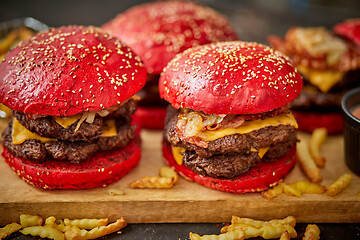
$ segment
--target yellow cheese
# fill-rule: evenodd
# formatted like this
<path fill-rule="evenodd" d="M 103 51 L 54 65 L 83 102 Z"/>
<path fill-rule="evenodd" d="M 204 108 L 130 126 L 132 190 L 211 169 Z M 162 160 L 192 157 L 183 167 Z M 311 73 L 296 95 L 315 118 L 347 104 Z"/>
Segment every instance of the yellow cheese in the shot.
<path fill-rule="evenodd" d="M 185 152 L 185 149 L 180 147 L 172 147 L 172 152 L 175 160 L 178 165 L 182 165 L 182 160 L 183 156 L 179 153 Z"/>
<path fill-rule="evenodd" d="M 33 133 L 31 132 L 22 125 L 20 124 L 16 118 L 13 119 L 12 134 L 13 144 L 20 144 L 27 140 L 32 139 L 36 139 L 41 141 L 42 143 L 51 141 L 55 141 L 55 139 L 47 138 L 42 137 L 35 133 Z"/>
<path fill-rule="evenodd" d="M 265 147 L 261 148 L 258 150 L 252 147 L 251 147 L 250 151 L 255 152 L 259 151 L 258 152 L 258 156 L 261 158 L 264 156 L 267 151 L 268 151 L 269 147 Z"/>
<path fill-rule="evenodd" d="M 20 144 L 27 140 L 32 139 L 36 139 L 42 142 L 43 143 L 51 141 L 56 141 L 56 139 L 54 139 L 42 137 L 37 134 L 30 131 L 20 124 L 16 118 L 14 118 L 13 121 L 12 134 L 13 144 Z M 104 132 L 99 136 L 102 137 L 109 137 L 116 136 L 117 134 L 116 124 L 114 119 L 110 119 L 106 121 L 104 125 L 101 129 Z"/>
<path fill-rule="evenodd" d="M 304 76 L 308 78 L 309 82 L 318 87 L 321 91 L 325 93 L 329 91 L 333 86 L 341 80 L 344 74 L 342 72 L 334 71 L 320 71 L 312 70 L 306 67 L 300 65 L 296 67 Z"/>
<path fill-rule="evenodd" d="M 104 125 L 103 125 L 101 129 L 104 132 L 99 136 L 104 137 L 112 137 L 117 135 L 117 133 L 116 124 L 114 119 L 109 119 L 107 120 L 106 120 Z"/>
<path fill-rule="evenodd" d="M 64 128 L 66 128 L 74 123 L 80 119 L 82 115 L 80 114 L 75 114 L 77 115 L 66 116 L 64 117 L 54 116 L 55 121 Z"/>
<path fill-rule="evenodd" d="M 268 150 L 270 148 L 268 147 L 263 147 L 265 148 L 260 148 L 258 154 L 260 158 L 262 158 Z"/>
<path fill-rule="evenodd" d="M 247 133 L 263 128 L 271 126 L 287 125 L 291 125 L 295 127 L 296 128 L 298 127 L 297 123 L 295 119 L 291 113 L 288 114 L 275 116 L 267 118 L 262 120 L 262 119 L 255 120 L 249 121 L 245 121 L 243 125 L 236 129 L 232 128 L 221 129 L 216 131 L 210 131 L 198 132 L 197 135 L 199 137 L 203 140 L 207 142 L 209 141 L 213 141 L 219 138 L 221 138 L 228 135 L 239 134 L 243 134 Z"/>

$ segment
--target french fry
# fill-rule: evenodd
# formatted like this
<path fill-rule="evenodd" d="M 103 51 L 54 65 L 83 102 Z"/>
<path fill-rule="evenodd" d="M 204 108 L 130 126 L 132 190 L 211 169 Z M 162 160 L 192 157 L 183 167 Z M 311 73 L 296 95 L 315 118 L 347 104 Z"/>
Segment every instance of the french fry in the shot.
<path fill-rule="evenodd" d="M 124 218 L 120 218 L 115 222 L 106 226 L 95 227 L 89 231 L 83 229 L 79 229 L 77 226 L 73 226 L 65 232 L 65 236 L 67 240 L 74 239 L 95 239 L 109 234 L 118 231 L 123 228 L 126 227 L 127 223 L 125 219 Z"/>
<path fill-rule="evenodd" d="M 86 229 L 92 229 L 96 227 L 105 226 L 108 224 L 108 218 L 96 219 L 77 219 L 71 220 L 67 218 L 65 218 L 64 221 L 65 226 L 75 226 L 79 228 Z"/>
<path fill-rule="evenodd" d="M 296 154 L 300 164 L 303 170 L 311 182 L 321 182 L 322 180 L 322 176 L 320 175 L 320 171 L 314 162 L 314 161 L 311 156 L 306 142 L 304 139 L 302 139 L 297 143 L 296 148 Z"/>
<path fill-rule="evenodd" d="M 293 227 L 295 227 L 296 223 L 296 221 L 295 217 L 291 216 L 289 216 L 283 219 L 274 219 L 269 221 L 253 220 L 255 219 L 245 218 L 241 218 L 236 216 L 232 216 L 231 223 L 232 224 L 243 224 L 255 227 L 256 228 L 260 228 L 266 225 L 283 224 L 288 224 Z"/>
<path fill-rule="evenodd" d="M 237 224 L 232 224 L 228 226 L 226 226 L 221 229 L 221 233 L 225 233 L 230 231 L 234 231 L 240 229 L 245 232 L 244 233 L 244 237 L 245 239 L 255 237 L 261 237 L 267 239 L 276 238 L 280 238 L 281 234 L 285 231 L 289 231 L 288 232 L 291 238 L 296 238 L 297 234 L 294 228 L 288 224 L 282 224 L 278 223 L 272 224 L 266 224 L 259 228 L 257 228 L 253 226 L 240 223 L 235 223 Z"/>
<path fill-rule="evenodd" d="M 6 237 L 15 232 L 19 231 L 21 229 L 21 225 L 17 223 L 12 223 L 8 224 L 2 228 L 0 228 L 0 239 L 2 239 Z"/>
<path fill-rule="evenodd" d="M 51 227 L 55 229 L 60 230 L 62 232 L 64 232 L 68 230 L 69 228 L 70 230 L 70 226 L 65 226 L 65 225 L 62 220 L 60 220 L 58 225 L 56 222 L 56 218 L 53 216 L 51 216 L 45 219 L 45 226 Z"/>
<path fill-rule="evenodd" d="M 261 192 L 262 195 L 265 199 L 270 200 L 278 196 L 283 193 L 284 185 L 286 185 L 282 182 L 272 188 L 269 189 L 265 191 Z"/>
<path fill-rule="evenodd" d="M 326 128 L 316 128 L 312 133 L 309 144 L 309 149 L 311 156 L 312 156 L 315 163 L 318 167 L 323 168 L 325 165 L 326 159 L 321 155 L 320 150 L 321 147 L 327 136 L 327 132 Z"/>
<path fill-rule="evenodd" d="M 303 194 L 313 194 L 315 193 L 320 194 L 325 192 L 325 187 L 321 185 L 316 183 L 312 183 L 307 181 L 300 181 L 290 184 L 286 184 L 284 187 L 284 192 L 288 195 L 296 196 L 299 197 Z"/>
<path fill-rule="evenodd" d="M 178 175 L 177 173 L 173 168 L 169 167 L 161 167 L 159 171 L 159 176 L 162 177 L 169 178 L 173 178 L 175 181 L 175 183 L 178 179 Z"/>
<path fill-rule="evenodd" d="M 39 226 L 43 224 L 43 220 L 42 217 L 35 215 L 21 214 L 20 217 L 20 224 L 23 228 L 33 226 Z"/>
<path fill-rule="evenodd" d="M 189 235 L 191 240 L 243 240 L 244 238 L 244 232 L 240 230 L 235 230 L 237 231 L 232 231 L 217 235 L 205 235 L 201 236 L 197 234 L 190 232 L 190 234 Z"/>
<path fill-rule="evenodd" d="M 157 188 L 157 189 L 164 188 L 170 188 L 177 182 L 178 178 L 178 174 L 171 168 L 167 167 L 164 167 L 160 169 L 159 173 L 160 177 L 158 176 L 151 176 L 153 177 L 148 176 L 140 179 L 138 179 L 129 184 L 130 189 L 131 188 L 148 188 L 152 189 Z"/>
<path fill-rule="evenodd" d="M 18 36 L 18 30 L 13 30 L 4 38 L 0 40 L 0 54 L 3 54 L 10 50 L 10 48 L 15 42 Z"/>
<path fill-rule="evenodd" d="M 327 192 L 326 192 L 328 196 L 334 196 L 338 194 L 339 193 L 350 184 L 352 177 L 352 175 L 350 174 L 344 174 L 340 177 L 333 183 L 328 187 Z"/>
<path fill-rule="evenodd" d="M 123 190 L 117 189 L 110 189 L 109 188 L 108 193 L 110 196 L 114 196 L 125 195 L 125 192 Z"/>
<path fill-rule="evenodd" d="M 281 240 L 290 240 L 290 238 L 291 240 L 290 235 L 288 231 L 285 231 L 281 234 L 280 239 Z"/>
<path fill-rule="evenodd" d="M 303 240 L 316 240 L 320 239 L 320 230 L 317 225 L 313 224 L 309 224 L 308 226 L 307 224 L 306 230 L 304 234 Z"/>
<path fill-rule="evenodd" d="M 149 177 L 150 176 L 135 180 L 134 182 L 130 183 L 129 187 L 132 188 L 139 188 L 143 189 L 146 188 L 152 189 L 157 188 L 155 189 L 166 188 L 171 188 L 174 184 L 175 183 L 174 179 L 170 178 L 160 177 L 157 176 Z"/>
<path fill-rule="evenodd" d="M 27 227 L 19 231 L 23 234 L 26 235 L 28 235 L 29 234 L 33 236 L 39 236 L 42 238 L 48 238 L 56 240 L 64 240 L 65 238 L 64 234 L 59 230 L 55 228 L 48 226 L 30 226 L 32 227 Z"/>

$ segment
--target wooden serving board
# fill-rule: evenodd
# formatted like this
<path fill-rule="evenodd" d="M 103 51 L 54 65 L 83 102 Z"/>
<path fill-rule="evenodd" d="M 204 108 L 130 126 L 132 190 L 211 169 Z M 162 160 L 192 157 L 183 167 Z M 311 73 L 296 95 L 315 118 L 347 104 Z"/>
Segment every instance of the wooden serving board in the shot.
<path fill-rule="evenodd" d="M 236 194 L 222 192 L 206 188 L 196 183 L 181 178 L 172 189 L 129 189 L 127 184 L 140 177 L 158 175 L 159 168 L 165 165 L 161 151 L 162 132 L 144 131 L 141 134 L 143 142 L 141 163 L 132 172 L 119 181 L 106 187 L 88 190 L 44 190 L 33 187 L 21 180 L 7 165 L 1 157 L 0 162 L 0 225 L 14 221 L 18 221 L 20 214 L 24 213 L 41 215 L 45 218 L 52 215 L 58 218 L 94 218 L 107 217 L 111 220 L 124 216 L 129 223 L 185 222 L 229 222 L 232 215 L 266 220 L 276 218 L 282 218 L 289 215 L 295 216 L 298 222 L 318 223 L 323 222 L 360 222 L 360 199 L 357 195 L 360 191 L 360 178 L 354 174 L 350 186 L 337 196 L 331 198 L 325 194 L 307 194 L 300 197 L 294 197 L 283 194 L 271 200 L 266 200 L 258 193 Z M 343 155 L 343 136 L 330 136 L 326 141 L 322 149 L 327 160 L 326 167 L 321 170 L 323 178 L 322 185 L 327 186 L 342 174 L 350 172 L 344 164 Z M 306 179 L 297 164 L 285 181 L 289 183 Z M 125 195 L 112 196 L 107 193 L 112 189 L 120 189 L 124 191 Z M 307 134 L 300 134 L 300 137 L 309 138 Z"/>

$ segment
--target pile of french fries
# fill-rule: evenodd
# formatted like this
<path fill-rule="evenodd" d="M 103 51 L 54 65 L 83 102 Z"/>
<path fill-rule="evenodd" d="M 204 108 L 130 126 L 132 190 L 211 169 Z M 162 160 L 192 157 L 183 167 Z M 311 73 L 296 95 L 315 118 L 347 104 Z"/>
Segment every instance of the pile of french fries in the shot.
<path fill-rule="evenodd" d="M 42 238 L 47 238 L 57 240 L 77 240 L 94 239 L 116 232 L 125 227 L 128 224 L 124 218 L 119 218 L 116 222 L 109 224 L 108 220 L 107 218 L 99 219 L 79 219 L 71 220 L 66 218 L 62 220 L 58 220 L 53 216 L 47 217 L 44 223 L 42 216 L 23 214 L 20 217 L 20 224 L 16 223 L 11 223 L 0 229 L 0 240 L 19 230 L 22 234 L 27 235 L 38 236 Z"/>
<path fill-rule="evenodd" d="M 322 180 L 320 169 L 325 167 L 326 159 L 321 154 L 320 148 L 326 139 L 327 135 L 327 132 L 325 128 L 320 128 L 314 130 L 311 136 L 309 144 L 303 138 L 297 144 L 297 158 L 299 161 L 301 167 L 307 177 L 311 181 L 300 181 L 290 184 L 282 182 L 279 183 L 274 187 L 262 192 L 263 197 L 269 200 L 274 198 L 283 193 L 291 196 L 295 196 L 299 197 L 303 194 L 320 194 L 325 193 L 329 196 L 334 196 L 338 194 L 350 184 L 352 176 L 351 174 L 344 174 L 326 188 L 320 184 Z"/>
<path fill-rule="evenodd" d="M 297 233 L 295 229 L 296 221 L 295 217 L 289 216 L 283 219 L 276 219 L 268 221 L 264 221 L 256 220 L 248 218 L 241 218 L 234 215 L 231 220 L 231 225 L 225 226 L 221 229 L 221 234 L 217 235 L 205 235 L 201 236 L 195 233 L 190 232 L 189 236 L 191 240 L 240 240 L 257 237 L 260 237 L 264 239 L 271 239 L 278 238 L 281 240 L 287 240 L 297 237 Z M 304 234 L 303 240 L 315 240 L 320 239 L 320 229 L 314 224 L 309 224 L 306 229 L 306 231 Z"/>

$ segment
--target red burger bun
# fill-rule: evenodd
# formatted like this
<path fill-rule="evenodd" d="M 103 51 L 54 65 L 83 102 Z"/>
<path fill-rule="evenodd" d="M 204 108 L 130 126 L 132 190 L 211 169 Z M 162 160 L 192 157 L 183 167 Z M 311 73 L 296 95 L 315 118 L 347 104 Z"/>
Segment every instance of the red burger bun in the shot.
<path fill-rule="evenodd" d="M 299 126 L 298 130 L 311 133 L 314 130 L 318 128 L 326 128 L 327 132 L 330 134 L 339 134 L 343 132 L 344 122 L 343 123 L 343 118 L 341 113 L 330 113 L 308 112 L 304 112 L 296 111 L 292 110 L 292 112 L 297 121 Z"/>
<path fill-rule="evenodd" d="M 140 59 L 126 46 L 114 37 L 98 28 L 81 26 L 66 26 L 39 33 L 32 38 L 23 42 L 17 47 L 7 54 L 0 66 L 0 102 L 12 109 L 30 114 L 65 116 L 72 115 L 85 111 L 95 111 L 105 109 L 125 101 L 136 93 L 144 86 L 146 79 L 146 72 Z M 120 76 L 117 69 L 122 69 Z M 46 49 L 41 51 L 38 49 Z"/>
<path fill-rule="evenodd" d="M 337 34 L 348 39 L 349 40 L 360 46 L 360 18 L 356 18 L 352 19 L 349 19 L 337 24 L 334 26 L 333 31 Z"/>
<path fill-rule="evenodd" d="M 147 108 L 143 107 L 139 107 L 136 111 L 133 116 L 137 121 L 141 127 L 142 128 L 156 130 L 163 129 L 164 127 L 164 122 L 166 115 L 166 108 L 164 107 L 155 107 Z"/>
<path fill-rule="evenodd" d="M 177 164 L 173 156 L 171 147 L 169 143 L 165 141 L 163 141 L 162 149 L 164 157 L 167 163 L 183 176 L 188 179 L 190 179 L 207 187 L 218 190 L 227 192 L 236 193 L 259 192 L 273 186 L 285 177 L 294 166 L 296 162 L 296 146 L 292 147 L 291 151 L 280 159 L 273 163 L 261 162 L 257 164 L 254 168 L 232 179 L 220 178 L 216 178 L 198 175 L 185 166 Z"/>
<path fill-rule="evenodd" d="M 228 19 L 224 16 L 210 8 L 191 1 L 158 1 L 144 4 L 133 7 L 122 13 L 103 25 L 102 28 L 109 31 L 130 46 L 143 61 L 148 72 L 152 74 L 160 74 L 169 61 L 177 54 L 188 48 L 213 42 L 233 40 L 237 40 L 238 38 Z"/>
<path fill-rule="evenodd" d="M 275 141 L 275 129 L 278 125 L 260 125 L 254 128 L 238 132 L 222 135 L 227 128 L 232 128 L 231 124 L 214 130 L 214 134 L 210 133 L 211 129 L 205 129 L 208 135 L 215 136 L 217 131 L 220 136 L 212 140 L 206 140 L 196 133 L 192 135 L 186 135 L 183 129 L 203 129 L 202 121 L 193 122 L 191 118 L 187 121 L 186 113 L 200 112 L 197 114 L 238 115 L 233 117 L 248 117 L 252 120 L 266 120 L 271 111 L 277 116 L 276 111 L 283 108 L 288 109 L 290 104 L 301 92 L 303 83 L 301 76 L 284 55 L 262 44 L 251 42 L 234 41 L 230 42 L 215 43 L 191 48 L 178 55 L 168 63 L 160 77 L 159 84 L 160 96 L 166 100 L 176 109 L 185 109 L 170 112 L 170 119 L 165 128 L 170 134 L 164 134 L 163 153 L 165 160 L 182 175 L 205 186 L 222 191 L 237 193 L 256 192 L 264 190 L 274 185 L 286 176 L 292 169 L 296 161 L 296 148 L 295 129 L 297 125 L 295 121 L 283 124 L 289 126 L 287 142 Z M 243 156 L 247 155 L 249 150 L 234 150 L 227 144 L 243 134 L 251 134 L 252 131 L 257 131 L 254 135 L 269 134 L 273 137 L 261 137 L 262 141 L 271 146 L 287 147 L 288 151 L 275 156 L 269 161 L 261 161 L 262 156 L 254 165 L 240 173 L 236 172 L 235 177 L 222 178 L 219 171 L 211 172 L 215 177 L 207 175 L 207 170 L 212 171 L 212 157 L 216 158 L 216 154 L 226 159 L 227 149 L 230 149 L 229 154 Z M 184 148 L 187 153 L 183 155 L 187 160 L 178 165 L 173 156 L 172 146 Z M 224 166 L 225 171 L 234 171 L 230 168 L 226 168 L 233 162 L 225 161 Z M 221 162 L 220 157 L 215 160 L 217 169 L 221 169 Z M 200 152 L 209 150 L 209 155 L 202 157 Z M 199 138 L 204 141 L 205 145 L 196 145 Z M 280 110 L 279 115 L 289 114 Z M 178 117 L 175 124 L 173 115 Z M 227 135 L 226 140 L 219 140 Z M 241 124 L 234 128 L 242 128 Z M 194 168 L 185 166 L 187 163 Z M 209 148 L 212 141 L 212 149 Z"/>
<path fill-rule="evenodd" d="M 46 160 L 40 162 L 17 157 L 4 147 L 2 155 L 10 167 L 26 182 L 34 186 L 45 189 L 83 189 L 103 187 L 120 179 L 133 169 L 137 165 L 140 160 L 140 139 L 138 135 L 136 139 L 132 140 L 126 147 L 109 151 L 96 153 L 96 154 L 84 162 L 78 163 L 72 163 L 64 161 Z"/>
<path fill-rule="evenodd" d="M 209 114 L 253 114 L 266 112 L 281 107 L 295 100 L 302 88 L 302 79 L 300 75 L 290 63 L 285 56 L 274 50 L 261 44 L 235 41 L 229 42 L 209 44 L 204 47 L 197 47 L 187 50 L 170 61 L 161 76 L 159 86 L 160 96 L 172 104 L 174 108 L 190 108 L 197 111 L 202 111 Z M 220 57 L 227 52 L 231 52 L 231 57 L 225 59 Z M 246 65 L 241 63 L 246 61 Z"/>
<path fill-rule="evenodd" d="M 90 26 L 64 26 L 39 33 L 28 40 L 24 41 L 7 54 L 0 64 L 0 102 L 15 111 L 25 113 L 31 121 L 35 117 L 44 123 L 50 117 L 58 116 L 62 117 L 107 109 L 117 105 L 116 110 L 122 108 L 121 104 L 129 99 L 145 85 L 147 72 L 140 59 L 132 50 L 110 34 L 96 27 Z M 25 181 L 35 186 L 46 189 L 79 189 L 101 187 L 111 183 L 121 178 L 137 165 L 140 159 L 140 149 L 139 126 L 132 136 L 127 137 L 127 144 L 123 147 L 107 151 L 98 151 L 86 159 L 82 159 L 75 163 L 65 159 L 58 160 L 50 158 L 47 152 L 45 159 L 38 160 L 19 157 L 22 151 L 37 151 L 25 144 L 16 148 L 9 148 L 3 147 L 3 156 L 10 167 Z M 77 142 L 93 144 L 99 137 L 79 140 L 58 138 L 47 135 L 48 138 L 54 138 L 55 142 L 62 141 L 66 144 L 77 144 Z M 120 119 L 110 115 L 112 110 L 107 111 L 95 112 L 96 116 Z M 129 130 L 137 123 L 135 119 L 130 123 L 132 117 L 128 116 L 124 123 Z M 58 126 L 55 119 L 47 122 L 50 130 Z M 34 141 L 29 133 L 23 133 L 27 137 L 24 141 Z M 72 131 L 70 127 L 63 127 L 65 131 Z M 17 145 L 10 139 L 7 144 Z M 91 128 L 93 122 L 87 122 Z M 35 137 L 37 144 L 41 141 Z M 82 124 L 81 119 L 77 122 Z"/>

